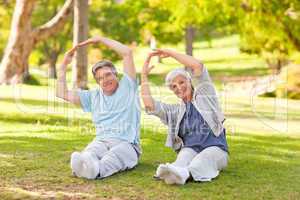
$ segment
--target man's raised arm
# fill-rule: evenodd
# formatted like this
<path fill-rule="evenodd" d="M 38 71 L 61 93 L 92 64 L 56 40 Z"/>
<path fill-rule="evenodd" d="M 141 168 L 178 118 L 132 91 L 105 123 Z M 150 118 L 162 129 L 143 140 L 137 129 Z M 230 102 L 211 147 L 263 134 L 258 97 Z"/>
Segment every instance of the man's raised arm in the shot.
<path fill-rule="evenodd" d="M 129 75 L 132 79 L 136 79 L 136 73 L 133 56 L 132 50 L 127 46 L 115 40 L 99 36 L 95 36 L 95 37 L 89 39 L 85 41 L 78 44 L 78 46 L 83 46 L 89 44 L 95 44 L 100 42 L 116 52 L 116 53 L 122 57 L 123 61 L 123 68 L 125 73 Z"/>
<path fill-rule="evenodd" d="M 80 105 L 80 99 L 76 92 L 77 91 L 69 90 L 68 89 L 66 79 L 66 71 L 68 64 L 70 64 L 72 60 L 74 54 L 77 48 L 78 47 L 73 47 L 72 49 L 67 52 L 66 53 L 63 60 L 61 64 L 58 72 L 58 76 L 56 88 L 56 96 L 65 100 L 76 105 Z"/>

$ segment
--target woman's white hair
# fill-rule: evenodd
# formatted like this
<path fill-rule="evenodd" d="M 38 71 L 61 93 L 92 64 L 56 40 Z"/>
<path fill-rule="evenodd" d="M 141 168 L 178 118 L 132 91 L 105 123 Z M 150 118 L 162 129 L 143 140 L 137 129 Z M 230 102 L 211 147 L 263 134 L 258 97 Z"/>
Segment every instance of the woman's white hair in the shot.
<path fill-rule="evenodd" d="M 166 77 L 165 80 L 165 82 L 166 86 L 170 86 L 171 82 L 172 84 L 173 79 L 177 77 L 178 75 L 182 75 L 183 76 L 188 80 L 191 82 L 191 77 L 189 73 L 183 68 L 179 68 L 175 69 L 169 72 Z"/>

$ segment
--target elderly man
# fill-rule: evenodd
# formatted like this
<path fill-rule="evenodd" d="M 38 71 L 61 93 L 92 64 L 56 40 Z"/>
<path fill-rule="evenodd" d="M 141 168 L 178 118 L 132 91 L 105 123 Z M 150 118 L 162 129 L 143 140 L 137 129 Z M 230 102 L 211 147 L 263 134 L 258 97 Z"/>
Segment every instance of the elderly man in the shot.
<path fill-rule="evenodd" d="M 132 52 L 130 48 L 122 44 L 117 41 L 102 37 L 96 36 L 77 45 L 66 53 L 60 68 L 59 75 L 57 82 L 57 97 L 61 98 L 73 104 L 80 105 L 85 112 L 91 112 L 93 122 L 96 128 L 96 137 L 82 152 L 74 152 L 71 156 L 71 167 L 72 171 L 75 176 L 89 179 L 104 178 L 121 171 L 135 167 L 138 163 L 138 159 L 141 152 L 139 143 L 140 127 L 140 108 L 137 87 L 136 74 Z M 119 81 L 117 75 L 117 71 L 113 63 L 107 60 L 103 60 L 96 63 L 92 68 L 92 73 L 100 88 L 89 90 L 80 90 L 76 91 L 67 89 L 66 76 L 66 67 L 70 63 L 75 52 L 78 48 L 90 44 L 95 44 L 100 42 L 115 51 L 123 58 L 124 74 Z"/>

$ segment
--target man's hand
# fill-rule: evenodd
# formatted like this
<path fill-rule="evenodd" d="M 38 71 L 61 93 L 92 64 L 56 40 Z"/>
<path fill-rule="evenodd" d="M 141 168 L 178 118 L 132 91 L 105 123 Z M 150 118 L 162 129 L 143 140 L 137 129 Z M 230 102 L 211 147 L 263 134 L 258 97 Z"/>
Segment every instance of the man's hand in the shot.
<path fill-rule="evenodd" d="M 67 65 L 71 63 L 72 61 L 72 57 L 73 59 L 74 54 L 78 47 L 76 46 L 74 46 L 74 47 L 66 52 L 63 59 L 62 64 L 63 69 L 66 70 Z"/>
<path fill-rule="evenodd" d="M 99 36 L 95 36 L 82 42 L 76 45 L 78 47 L 87 46 L 85 45 L 94 44 L 101 42 L 101 37 Z"/>
<path fill-rule="evenodd" d="M 150 67 L 149 68 L 150 62 L 152 57 L 160 55 L 159 54 L 159 53 L 155 51 L 154 52 L 150 52 L 147 57 L 144 63 L 142 70 L 142 75 L 148 76 L 148 75 L 155 66 L 153 65 Z"/>

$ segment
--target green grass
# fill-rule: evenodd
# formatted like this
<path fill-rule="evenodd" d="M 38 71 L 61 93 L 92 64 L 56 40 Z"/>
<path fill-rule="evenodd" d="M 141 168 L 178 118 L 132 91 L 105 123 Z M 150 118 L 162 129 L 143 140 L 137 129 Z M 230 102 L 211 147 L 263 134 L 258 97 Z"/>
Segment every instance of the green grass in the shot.
<path fill-rule="evenodd" d="M 166 135 L 166 127 L 156 118 L 142 113 L 142 123 L 141 140 L 143 152 L 139 165 L 135 169 L 114 175 L 102 180 L 86 180 L 73 177 L 69 166 L 70 156 L 73 151 L 80 151 L 93 139 L 95 130 L 90 119 L 90 115 L 84 113 L 79 109 L 55 98 L 54 91 L 55 81 L 47 80 L 35 75 L 41 85 L 0 86 L 0 199 L 152 199 L 269 199 L 300 199 L 300 132 L 299 128 L 300 116 L 300 102 L 295 100 L 240 96 L 234 96 L 229 93 L 221 95 L 220 101 L 227 119 L 225 123 L 230 153 L 230 161 L 228 166 L 217 179 L 209 183 L 188 182 L 185 186 L 171 186 L 152 178 L 159 163 L 174 161 L 176 155 L 172 150 L 164 147 Z M 196 43 L 196 54 L 205 61 L 213 77 L 226 76 L 257 76 L 267 74 L 267 69 L 261 59 L 255 56 L 242 54 L 237 51 L 238 40 L 237 36 L 213 40 L 213 48 L 209 48 L 206 42 Z M 158 65 L 155 72 L 151 75 L 153 96 L 165 102 L 177 102 L 177 98 L 163 85 L 164 75 L 177 64 L 169 60 L 165 60 L 167 65 Z M 146 52 L 145 48 L 138 48 L 137 53 L 138 72 Z M 216 81 L 220 92 L 224 92 L 221 82 Z M 182 49 L 182 45 L 177 48 Z"/>
<path fill-rule="evenodd" d="M 175 158 L 175 153 L 164 146 L 165 138 L 165 128 L 158 120 L 143 113 L 142 122 L 142 141 L 143 154 L 139 165 L 133 170 L 118 174 L 103 180 L 90 181 L 72 177 L 69 165 L 70 154 L 74 151 L 82 150 L 94 136 L 94 129 L 88 114 L 83 114 L 79 109 L 64 103 L 53 100 L 50 94 L 54 94 L 53 89 L 40 86 L 22 86 L 22 94 L 16 102 L 12 92 L 13 87 L 1 86 L 1 93 L 0 130 L 0 199 L 9 199 L 61 198 L 94 199 L 99 197 L 108 198 L 135 199 L 273 199 L 298 199 L 300 195 L 299 187 L 300 183 L 299 175 L 300 169 L 300 133 L 298 127 L 300 119 L 300 101 L 289 101 L 288 124 L 289 130 L 280 132 L 271 128 L 257 117 L 257 113 L 263 115 L 270 126 L 279 120 L 273 117 L 273 107 L 269 99 L 257 98 L 256 103 L 256 112 L 254 113 L 251 105 L 246 99 L 238 98 L 229 99 L 225 111 L 227 117 L 228 141 L 230 149 L 230 162 L 228 167 L 217 179 L 210 183 L 200 183 L 190 182 L 184 186 L 170 186 L 160 181 L 155 181 L 152 177 L 159 163 L 166 162 L 172 162 Z M 165 95 L 160 97 L 157 91 L 157 98 L 164 99 Z M 176 100 L 173 96 L 167 99 L 171 101 Z M 162 94 L 168 94 L 162 89 Z"/>

